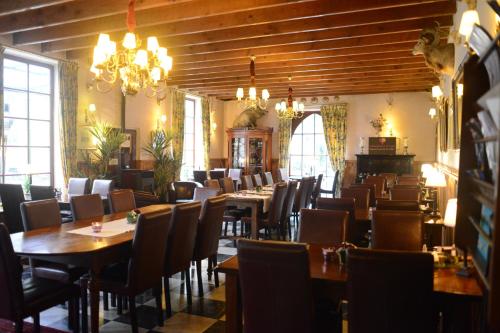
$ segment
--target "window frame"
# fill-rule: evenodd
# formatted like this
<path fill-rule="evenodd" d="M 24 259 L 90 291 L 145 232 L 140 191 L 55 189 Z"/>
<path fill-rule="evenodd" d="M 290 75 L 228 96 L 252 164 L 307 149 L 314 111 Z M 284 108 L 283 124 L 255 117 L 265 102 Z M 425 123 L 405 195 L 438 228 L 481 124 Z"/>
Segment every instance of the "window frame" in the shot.
<path fill-rule="evenodd" d="M 192 147 L 189 147 L 188 151 L 191 155 L 192 160 L 192 164 L 188 165 L 194 170 L 198 170 L 196 169 L 197 155 L 197 151 L 202 152 L 203 147 L 197 150 L 197 139 L 201 138 L 202 143 L 203 141 L 203 128 L 201 110 L 201 106 L 198 100 L 195 97 L 187 96 L 186 95 L 184 103 L 188 102 L 193 103 L 193 114 L 192 125 L 193 133 L 187 133 L 188 135 L 192 135 Z M 183 162 L 183 166 L 185 165 L 184 161 L 186 150 L 186 121 L 187 117 L 185 113 L 184 118 L 184 132 L 183 157 L 182 155 Z M 183 178 L 183 174 L 181 171 L 181 180 L 184 180 L 184 181 L 193 179 L 193 175 L 188 174 Z M 197 113 L 201 123 L 197 126 Z M 203 156 L 199 157 L 203 159 Z"/>
<path fill-rule="evenodd" d="M 9 54 L 4 54 L 2 61 L 6 59 L 27 64 L 27 90 L 22 89 L 5 87 L 5 83 L 2 83 L 3 93 L 5 96 L 5 91 L 8 90 L 18 92 L 26 93 L 27 103 L 27 114 L 26 118 L 16 117 L 12 117 L 3 115 L 3 120 L 5 124 L 5 119 L 18 119 L 27 121 L 27 145 L 23 146 L 15 146 L 5 145 L 5 137 L 3 138 L 0 146 L 1 152 L 2 167 L 0 171 L 0 182 L 5 184 L 5 177 L 16 176 L 25 176 L 25 173 L 7 174 L 6 176 L 5 169 L 6 153 L 5 155 L 6 148 L 12 147 L 17 148 L 26 148 L 28 156 L 27 157 L 28 164 L 33 164 L 31 153 L 31 148 L 48 148 L 45 146 L 39 146 L 31 145 L 30 141 L 31 137 L 30 128 L 30 120 L 48 122 L 50 130 L 50 144 L 49 142 L 50 162 L 49 173 L 44 172 L 40 173 L 39 172 L 30 174 L 30 182 L 33 175 L 44 175 L 49 174 L 50 186 L 54 186 L 55 178 L 55 149 L 54 145 L 55 127 L 55 69 L 54 65 L 41 62 L 27 58 Z M 29 66 L 31 65 L 46 68 L 50 71 L 50 91 L 48 94 L 30 90 L 29 81 Z M 30 93 L 35 93 L 49 96 L 50 116 L 48 120 L 36 119 L 30 117 L 30 102 L 29 104 Z M 3 80 L 5 81 L 5 72 L 4 64 L 2 64 L 2 69 L 4 73 L 2 73 Z M 5 108 L 5 101 L 2 107 Z"/>

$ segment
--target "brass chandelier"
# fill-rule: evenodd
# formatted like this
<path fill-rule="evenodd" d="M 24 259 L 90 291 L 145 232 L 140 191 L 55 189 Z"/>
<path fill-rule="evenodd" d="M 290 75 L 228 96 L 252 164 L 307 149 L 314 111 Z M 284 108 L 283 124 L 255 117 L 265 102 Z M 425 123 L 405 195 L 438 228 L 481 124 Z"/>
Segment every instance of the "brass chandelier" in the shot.
<path fill-rule="evenodd" d="M 288 119 L 301 118 L 304 114 L 304 104 L 296 101 L 292 98 L 293 91 L 292 87 L 289 87 L 288 92 L 288 97 L 287 101 L 283 100 L 275 105 L 275 110 L 277 111 L 277 115 L 279 119 Z M 288 79 L 291 80 L 291 78 Z"/>
<path fill-rule="evenodd" d="M 112 86 L 119 78 L 121 81 L 121 90 L 124 95 L 134 95 L 141 89 L 145 89 L 145 94 L 149 97 L 156 97 L 159 102 L 165 98 L 165 89 L 169 71 L 172 69 L 172 57 L 167 55 L 167 49 L 160 46 L 156 37 L 152 36 L 147 38 L 147 45 L 146 49 L 140 49 L 141 45 L 141 41 L 138 35 L 134 33 L 136 25 L 135 16 L 135 0 L 129 0 L 128 8 L 127 21 L 128 32 L 125 35 L 121 44 L 123 48 L 117 49 L 117 43 L 111 40 L 109 34 L 100 33 L 97 44 L 94 48 L 93 55 L 93 63 L 90 70 L 95 76 L 96 86 L 97 90 L 101 92 L 107 92 L 111 90 Z"/>
<path fill-rule="evenodd" d="M 238 101 L 240 105 L 243 109 L 254 108 L 266 109 L 268 100 L 270 97 L 269 91 L 267 89 L 263 89 L 261 98 L 257 97 L 257 92 L 255 82 L 255 56 L 251 56 L 250 68 L 251 84 L 248 93 L 248 97 L 244 97 L 244 90 L 242 87 L 237 88 L 236 96 Z"/>

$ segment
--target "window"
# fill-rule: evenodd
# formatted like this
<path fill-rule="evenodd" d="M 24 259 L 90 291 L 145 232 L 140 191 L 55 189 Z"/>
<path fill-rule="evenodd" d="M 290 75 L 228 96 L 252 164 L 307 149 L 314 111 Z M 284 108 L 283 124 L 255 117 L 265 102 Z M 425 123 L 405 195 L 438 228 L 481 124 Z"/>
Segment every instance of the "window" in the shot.
<path fill-rule="evenodd" d="M 323 173 L 322 188 L 331 190 L 333 183 L 333 177 L 334 175 L 328 155 L 323 129 L 323 123 L 320 115 L 314 113 L 305 117 L 298 126 L 293 134 L 290 146 L 290 176 L 299 178 L 306 176 L 316 176 Z"/>
<path fill-rule="evenodd" d="M 203 133 L 202 126 L 201 107 L 201 103 L 199 99 L 191 98 L 185 98 L 185 111 L 184 134 L 183 159 L 183 163 L 181 171 L 181 180 L 189 180 L 193 179 L 193 170 L 199 170 L 203 168 L 204 162 Z"/>
<path fill-rule="evenodd" d="M 35 185 L 54 185 L 54 180 L 53 117 L 54 93 L 53 66 L 12 56 L 5 56 L 3 65 L 4 71 L 4 141 L 1 147 L 1 183 L 16 183 L 21 184 L 25 183 L 27 174 L 31 174 L 31 182 Z"/>

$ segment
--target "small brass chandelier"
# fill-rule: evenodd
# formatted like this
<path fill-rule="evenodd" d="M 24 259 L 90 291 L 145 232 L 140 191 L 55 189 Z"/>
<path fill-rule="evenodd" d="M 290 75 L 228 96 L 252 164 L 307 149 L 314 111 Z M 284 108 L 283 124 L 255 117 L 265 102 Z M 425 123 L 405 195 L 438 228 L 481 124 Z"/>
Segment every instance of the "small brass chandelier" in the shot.
<path fill-rule="evenodd" d="M 283 100 L 275 105 L 275 110 L 277 111 L 277 115 L 279 119 L 288 119 L 301 118 L 304 114 L 304 104 L 296 101 L 292 98 L 293 90 L 291 85 L 288 90 L 288 97 L 287 101 Z M 288 78 L 291 80 L 291 77 Z"/>
<path fill-rule="evenodd" d="M 267 89 L 263 89 L 261 98 L 257 97 L 257 92 L 255 82 L 255 56 L 251 56 L 250 68 L 251 84 L 248 93 L 248 97 L 244 97 L 244 89 L 240 87 L 237 89 L 236 96 L 241 108 L 246 109 L 251 108 L 255 108 L 266 109 L 268 100 L 270 97 L 269 91 Z"/>
<path fill-rule="evenodd" d="M 135 0 L 129 0 L 128 8 L 127 21 L 128 32 L 126 33 L 122 42 L 122 48 L 117 49 L 117 43 L 111 40 L 108 34 L 101 33 L 93 52 L 93 63 L 90 70 L 95 76 L 96 86 L 97 90 L 101 92 L 107 92 L 111 90 L 112 86 L 119 78 L 121 81 L 121 90 L 124 95 L 135 95 L 140 89 L 144 89 L 147 97 L 156 97 L 158 102 L 165 98 L 165 89 L 169 71 L 172 69 L 172 57 L 167 55 L 167 49 L 160 46 L 156 37 L 152 36 L 147 38 L 147 49 L 140 49 L 141 41 L 138 35 L 134 33 L 136 25 L 135 14 Z"/>

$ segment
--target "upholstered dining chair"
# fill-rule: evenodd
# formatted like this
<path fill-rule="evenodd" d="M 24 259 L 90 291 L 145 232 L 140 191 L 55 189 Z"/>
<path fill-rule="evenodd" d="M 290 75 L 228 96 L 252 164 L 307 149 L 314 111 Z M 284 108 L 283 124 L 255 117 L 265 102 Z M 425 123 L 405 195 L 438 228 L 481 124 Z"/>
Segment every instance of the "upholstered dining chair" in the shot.
<path fill-rule="evenodd" d="M 368 184 L 364 183 L 366 184 L 352 184 L 348 187 L 351 188 L 355 189 L 358 188 L 362 188 L 369 189 L 369 206 L 371 207 L 375 207 L 377 201 L 376 194 L 376 184 Z"/>
<path fill-rule="evenodd" d="M 358 209 L 368 209 L 369 207 L 370 195 L 370 189 L 366 188 L 342 188 L 341 191 L 341 198 L 354 198 L 355 200 L 355 208 Z"/>
<path fill-rule="evenodd" d="M 265 172 L 264 175 L 264 177 L 266 185 L 273 185 L 274 183 L 273 177 L 271 172 Z"/>
<path fill-rule="evenodd" d="M 193 201 L 197 201 L 201 202 L 202 207 L 200 215 L 201 213 L 202 215 L 204 210 L 203 207 L 205 206 L 208 199 L 217 196 L 221 194 L 221 190 L 213 188 L 203 187 L 199 188 L 195 188 L 195 192 L 194 194 Z"/>
<path fill-rule="evenodd" d="M 257 174 L 252 175 L 252 179 L 254 187 L 261 186 L 263 186 L 263 183 L 261 175 L 257 173 Z"/>
<path fill-rule="evenodd" d="M 184 272 L 186 280 L 185 282 L 188 299 L 188 304 L 192 303 L 190 274 L 189 270 L 193 256 L 199 217 L 201 209 L 201 202 L 192 202 L 176 205 L 173 212 L 172 223 L 168 236 L 167 249 L 164 266 L 163 277 L 165 298 L 167 306 L 167 316 L 172 316 L 172 310 L 170 297 L 169 278 L 173 275 L 180 272 Z"/>
<path fill-rule="evenodd" d="M 376 189 L 376 197 L 378 198 L 382 197 L 386 190 L 386 183 L 387 181 L 385 177 L 379 176 L 367 176 L 363 181 L 364 184 L 375 184 L 376 186 L 375 191 Z"/>
<path fill-rule="evenodd" d="M 202 184 L 208 179 L 207 172 L 206 170 L 194 170 L 193 173 L 193 177 L 194 181 L 199 183 Z"/>
<path fill-rule="evenodd" d="M 74 221 L 84 219 L 88 219 L 103 216 L 104 214 L 104 208 L 101 196 L 98 194 L 91 194 L 89 195 L 74 196 L 70 198 L 70 203 L 72 214 Z"/>
<path fill-rule="evenodd" d="M 23 227 L 21 215 L 19 207 L 21 203 L 25 201 L 24 193 L 21 185 L 17 184 L 0 184 L 0 199 L 2 202 L 4 219 L 7 227 L 10 233 L 15 233 L 23 231 Z"/>
<path fill-rule="evenodd" d="M 364 232 L 364 228 L 361 228 L 356 221 L 355 212 L 355 198 L 318 198 L 317 203 L 317 209 L 325 209 L 341 211 L 347 211 L 349 214 L 346 232 L 346 241 L 351 243 L 358 244 L 362 241 L 365 235 Z"/>
<path fill-rule="evenodd" d="M 313 187 L 311 194 L 311 206 L 312 208 L 316 208 L 316 199 L 319 197 L 321 189 L 322 184 L 323 174 L 319 174 Z"/>
<path fill-rule="evenodd" d="M 393 333 L 406 332 L 410 333 L 437 332 L 437 312 L 435 306 L 433 291 L 433 258 L 431 254 L 414 252 L 398 251 L 386 251 L 370 249 L 349 249 L 347 259 L 347 289 L 348 311 L 348 333 Z"/>
<path fill-rule="evenodd" d="M 109 192 L 113 191 L 114 185 L 114 184 L 113 180 L 103 179 L 94 179 L 92 187 L 91 194 L 99 194 L 103 199 L 107 199 Z"/>
<path fill-rule="evenodd" d="M 286 232 L 287 229 L 290 241 L 292 237 L 291 230 L 291 225 L 290 221 L 293 214 L 293 206 L 295 201 L 295 197 L 297 192 L 298 181 L 290 180 L 288 183 L 287 191 L 284 202 L 283 207 L 280 223 L 282 227 L 282 232 Z M 285 239 L 285 234 L 282 234 L 283 239 Z"/>
<path fill-rule="evenodd" d="M 234 169 L 230 168 L 228 171 L 228 177 L 230 177 L 236 184 L 236 191 L 241 185 L 241 177 L 242 169 L 236 168 L 238 169 Z"/>
<path fill-rule="evenodd" d="M 415 201 L 419 202 L 420 200 L 421 190 L 418 188 L 410 189 L 394 188 L 390 190 L 390 199 L 393 200 L 408 200 Z"/>
<path fill-rule="evenodd" d="M 230 177 L 224 177 L 226 178 L 219 179 L 220 184 L 225 194 L 226 193 L 234 193 L 235 191 L 234 182 L 232 178 Z"/>
<path fill-rule="evenodd" d="M 125 212 L 130 211 L 136 208 L 135 198 L 133 190 L 129 189 L 122 189 L 118 190 L 110 191 L 108 197 L 110 209 L 112 213 Z"/>
<path fill-rule="evenodd" d="M 320 191 L 320 195 L 323 194 L 332 195 L 332 199 L 336 197 L 336 192 L 338 187 L 339 179 L 339 171 L 335 169 L 334 173 L 332 185 L 332 189 L 331 190 L 321 189 Z"/>
<path fill-rule="evenodd" d="M 69 196 L 82 195 L 86 194 L 88 193 L 89 185 L 89 179 L 87 178 L 69 178 L 68 183 L 68 189 L 67 191 Z"/>
<path fill-rule="evenodd" d="M 219 189 L 219 190 L 221 189 L 220 184 L 218 179 L 207 179 L 206 181 L 205 179 L 204 186 L 206 187 Z"/>
<path fill-rule="evenodd" d="M 64 283 L 54 280 L 45 279 L 37 277 L 33 277 L 23 280 L 22 275 L 23 270 L 19 257 L 15 254 L 8 230 L 4 223 L 0 223 L 0 289 L 2 292 L 0 299 L 0 318 L 15 322 L 15 333 L 22 333 L 24 324 L 23 319 L 27 317 L 32 317 L 34 324 L 34 332 L 40 332 L 40 313 L 59 304 L 69 301 L 68 313 L 70 322 L 69 326 L 73 327 L 73 332 L 79 332 L 79 304 L 80 290 L 77 285 Z"/>
<path fill-rule="evenodd" d="M 305 244 L 296 244 L 281 242 L 245 240 L 240 240 L 237 245 L 238 249 L 239 276 L 244 322 L 244 331 L 249 333 L 258 332 L 294 332 L 309 333 L 313 332 L 314 321 L 313 316 L 313 300 L 309 264 L 309 255 Z"/>
<path fill-rule="evenodd" d="M 242 189 L 245 190 L 251 190 L 255 188 L 255 187 L 252 180 L 252 176 L 250 175 L 245 175 L 241 177 L 242 185 Z"/>
<path fill-rule="evenodd" d="M 298 242 L 301 242 L 310 244 L 337 245 L 345 241 L 345 236 L 349 215 L 348 211 L 321 209 L 302 209 L 300 213 L 301 217 L 298 234 Z"/>
<path fill-rule="evenodd" d="M 54 189 L 52 186 L 47 186 L 31 185 L 30 188 L 31 200 L 42 200 L 55 198 L 55 194 Z"/>
<path fill-rule="evenodd" d="M 421 251 L 423 243 L 423 216 L 422 212 L 410 211 L 402 211 L 374 210 L 372 220 L 372 249 L 408 251 Z"/>
<path fill-rule="evenodd" d="M 377 199 L 376 209 L 379 210 L 393 210 L 414 211 L 420 211 L 419 201 L 399 200 L 395 200 L 379 199 L 378 201 Z"/>
<path fill-rule="evenodd" d="M 308 196 L 310 196 L 309 191 L 311 181 L 311 178 L 306 177 L 302 178 L 302 179 L 298 185 L 298 189 L 295 196 L 292 210 L 296 226 L 298 226 L 299 218 L 298 218 L 300 210 L 303 208 L 307 208 Z"/>
<path fill-rule="evenodd" d="M 195 244 L 193 258 L 192 260 L 196 262 L 196 267 L 198 284 L 199 296 L 203 297 L 203 291 L 202 274 L 201 261 L 208 258 L 208 275 L 210 280 L 214 268 L 217 266 L 217 254 L 218 250 L 219 236 L 222 225 L 225 206 L 225 196 L 216 196 L 207 199 L 202 209 L 201 216 L 198 224 Z M 218 287 L 219 283 L 217 272 L 214 272 L 215 286 Z"/>
<path fill-rule="evenodd" d="M 278 172 L 280 180 L 281 181 L 286 182 L 290 181 L 289 180 L 288 168 L 279 168 Z"/>
<path fill-rule="evenodd" d="M 214 179 L 217 180 L 225 177 L 225 169 L 220 169 L 218 170 L 214 169 L 209 171 L 210 179 Z"/>
<path fill-rule="evenodd" d="M 173 183 L 175 194 L 175 196 L 176 202 L 180 202 L 180 203 L 192 201 L 194 196 L 194 191 L 196 187 L 201 187 L 201 184 L 195 183 L 197 182 L 187 181 L 177 181 Z"/>
<path fill-rule="evenodd" d="M 395 173 L 381 173 L 378 175 L 386 178 L 386 183 L 388 188 L 392 188 L 392 187 L 396 182 L 397 178 L 397 174 Z"/>

